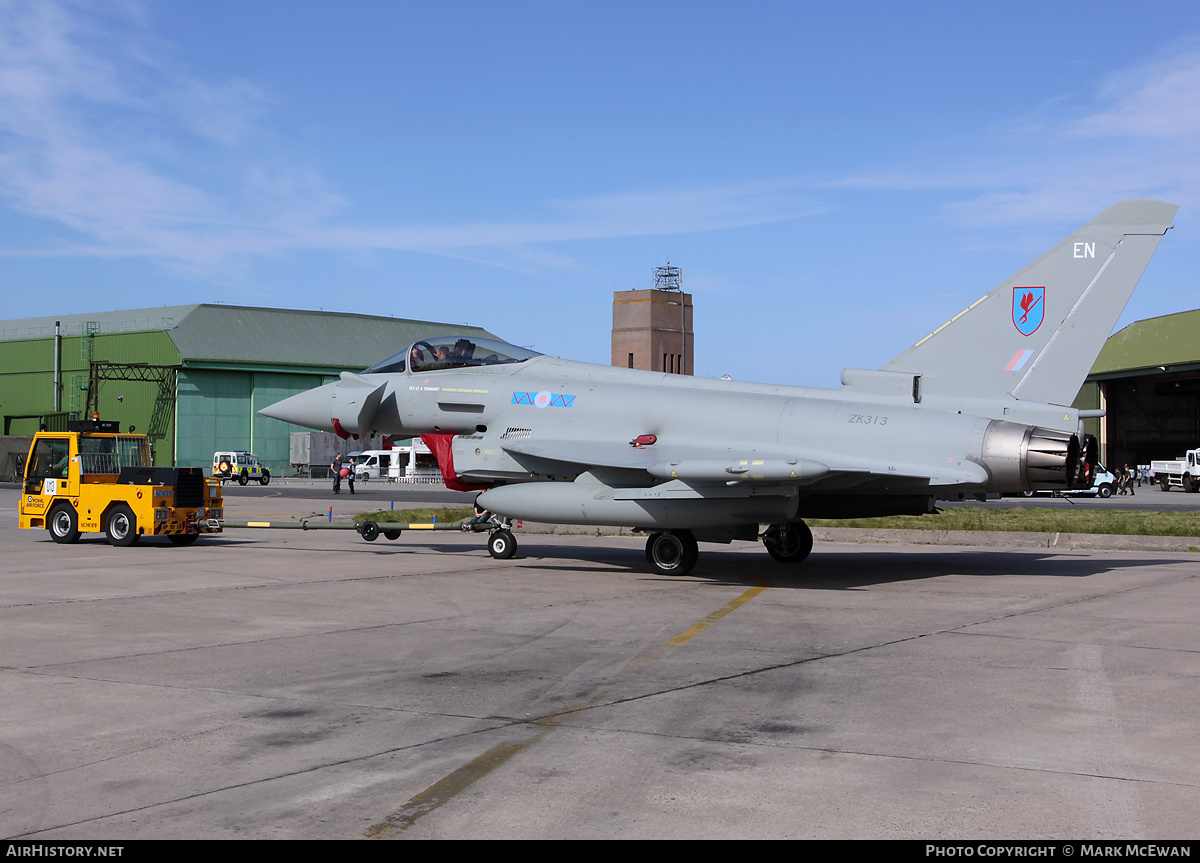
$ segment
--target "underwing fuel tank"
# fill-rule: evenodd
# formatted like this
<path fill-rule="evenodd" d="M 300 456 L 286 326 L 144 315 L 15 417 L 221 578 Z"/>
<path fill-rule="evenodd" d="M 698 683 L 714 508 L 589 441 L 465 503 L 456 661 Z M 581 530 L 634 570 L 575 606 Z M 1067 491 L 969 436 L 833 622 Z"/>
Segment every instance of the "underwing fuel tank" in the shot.
<path fill-rule="evenodd" d="M 798 504 L 797 496 L 786 496 L 775 489 L 770 495 L 730 490 L 696 489 L 676 482 L 645 488 L 615 488 L 586 480 L 586 476 L 571 482 L 537 482 L 502 486 L 484 492 L 480 498 L 481 505 L 493 512 L 529 520 L 568 524 L 613 525 L 657 529 L 735 527 L 750 524 L 786 522 L 795 516 Z M 715 495 L 729 494 L 723 499 Z"/>

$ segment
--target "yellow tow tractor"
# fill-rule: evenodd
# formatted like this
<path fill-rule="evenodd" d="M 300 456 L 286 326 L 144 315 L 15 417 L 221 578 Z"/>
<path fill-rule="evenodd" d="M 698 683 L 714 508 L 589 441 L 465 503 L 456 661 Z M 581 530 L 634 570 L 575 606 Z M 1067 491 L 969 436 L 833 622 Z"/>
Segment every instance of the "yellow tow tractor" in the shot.
<path fill-rule="evenodd" d="M 175 545 L 191 545 L 201 534 L 222 532 L 223 502 L 219 480 L 206 479 L 202 468 L 156 467 L 151 464 L 149 442 L 145 435 L 119 433 L 117 422 L 94 419 L 68 422 L 68 432 L 37 432 L 27 459 L 19 511 L 21 528 L 46 528 L 56 543 L 74 543 L 82 533 L 104 532 L 113 546 L 132 546 L 142 536 L 166 536 Z"/>

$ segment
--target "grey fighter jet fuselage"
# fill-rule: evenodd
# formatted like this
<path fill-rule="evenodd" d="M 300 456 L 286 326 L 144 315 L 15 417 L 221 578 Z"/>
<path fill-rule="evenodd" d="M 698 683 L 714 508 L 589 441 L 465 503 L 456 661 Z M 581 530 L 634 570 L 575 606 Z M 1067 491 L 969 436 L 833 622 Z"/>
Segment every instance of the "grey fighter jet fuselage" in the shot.
<path fill-rule="evenodd" d="M 766 547 L 778 561 L 801 561 L 812 547 L 804 518 L 929 513 L 936 499 L 991 492 L 1090 487 L 1096 460 L 1095 444 L 1082 432 L 1085 415 L 1069 406 L 1174 214 L 1175 206 L 1150 200 L 1117 204 L 879 370 L 844 370 L 839 390 L 745 383 L 601 366 L 541 355 L 499 342 L 450 336 L 424 340 L 367 370 L 273 405 L 262 413 L 301 425 L 347 434 L 444 435 L 440 463 L 450 483 L 489 488 L 480 500 L 492 513 L 531 520 L 584 525 L 622 525 L 648 531 L 647 557 L 660 572 L 686 572 L 696 560 L 695 540 L 756 539 L 763 524 Z"/>

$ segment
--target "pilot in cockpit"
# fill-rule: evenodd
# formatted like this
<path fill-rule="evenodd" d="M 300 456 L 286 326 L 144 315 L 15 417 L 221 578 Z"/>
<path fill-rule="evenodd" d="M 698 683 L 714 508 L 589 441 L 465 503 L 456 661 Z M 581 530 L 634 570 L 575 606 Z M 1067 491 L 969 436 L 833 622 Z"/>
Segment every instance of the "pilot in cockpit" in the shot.
<path fill-rule="evenodd" d="M 382 361 L 367 369 L 366 373 L 380 374 L 404 372 L 406 368 L 412 372 L 423 372 L 439 370 L 524 362 L 533 357 L 540 356 L 536 352 L 492 339 L 447 336 L 434 339 L 430 341 L 420 340 L 413 344 L 409 348 Z"/>
<path fill-rule="evenodd" d="M 470 363 L 473 357 L 475 346 L 469 339 L 461 338 L 456 341 L 450 356 L 451 362 L 459 364 L 466 364 Z"/>

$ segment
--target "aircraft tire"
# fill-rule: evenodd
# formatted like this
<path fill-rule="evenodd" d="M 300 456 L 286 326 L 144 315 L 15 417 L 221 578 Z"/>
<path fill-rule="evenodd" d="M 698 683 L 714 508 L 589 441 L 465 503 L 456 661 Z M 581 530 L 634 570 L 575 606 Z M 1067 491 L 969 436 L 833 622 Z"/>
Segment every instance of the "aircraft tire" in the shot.
<path fill-rule="evenodd" d="M 259 479 L 260 485 L 265 486 L 269 484 L 270 480 L 270 475 L 268 471 L 264 471 Z"/>
<path fill-rule="evenodd" d="M 646 552 L 647 560 L 655 571 L 664 575 L 685 575 L 691 571 L 698 559 L 698 545 L 690 530 L 674 530 L 667 532 L 659 532 L 651 535 L 647 541 Z"/>
<path fill-rule="evenodd" d="M 382 531 L 384 536 L 389 540 L 396 540 L 400 538 L 402 531 L 398 529 L 386 529 Z"/>
<path fill-rule="evenodd" d="M 51 510 L 47 525 L 53 540 L 57 543 L 70 544 L 78 541 L 80 534 L 78 527 L 78 518 L 74 507 L 66 503 L 60 503 Z"/>
<path fill-rule="evenodd" d="M 359 529 L 361 535 L 364 540 L 371 542 L 375 541 L 380 536 L 380 530 L 378 525 L 372 521 L 368 520 L 363 522 Z"/>
<path fill-rule="evenodd" d="M 775 561 L 783 563 L 800 563 L 808 557 L 813 548 L 813 537 L 810 529 L 802 520 L 782 525 L 771 525 L 764 534 L 763 539 L 765 548 Z"/>
<path fill-rule="evenodd" d="M 139 536 L 137 529 L 136 517 L 126 504 L 118 504 L 109 511 L 105 518 L 105 531 L 109 544 L 118 547 L 128 547 L 137 543 Z"/>
<path fill-rule="evenodd" d="M 248 482 L 248 472 L 244 469 L 239 475 L 237 479 L 238 483 L 242 486 L 246 486 Z"/>
<path fill-rule="evenodd" d="M 494 532 L 488 538 L 488 548 L 489 554 L 496 559 L 506 560 L 511 558 L 516 554 L 517 544 L 515 538 L 509 530 L 499 530 Z"/>
<path fill-rule="evenodd" d="M 168 537 L 172 545 L 179 547 L 191 545 L 198 540 L 200 534 L 169 534 Z"/>

